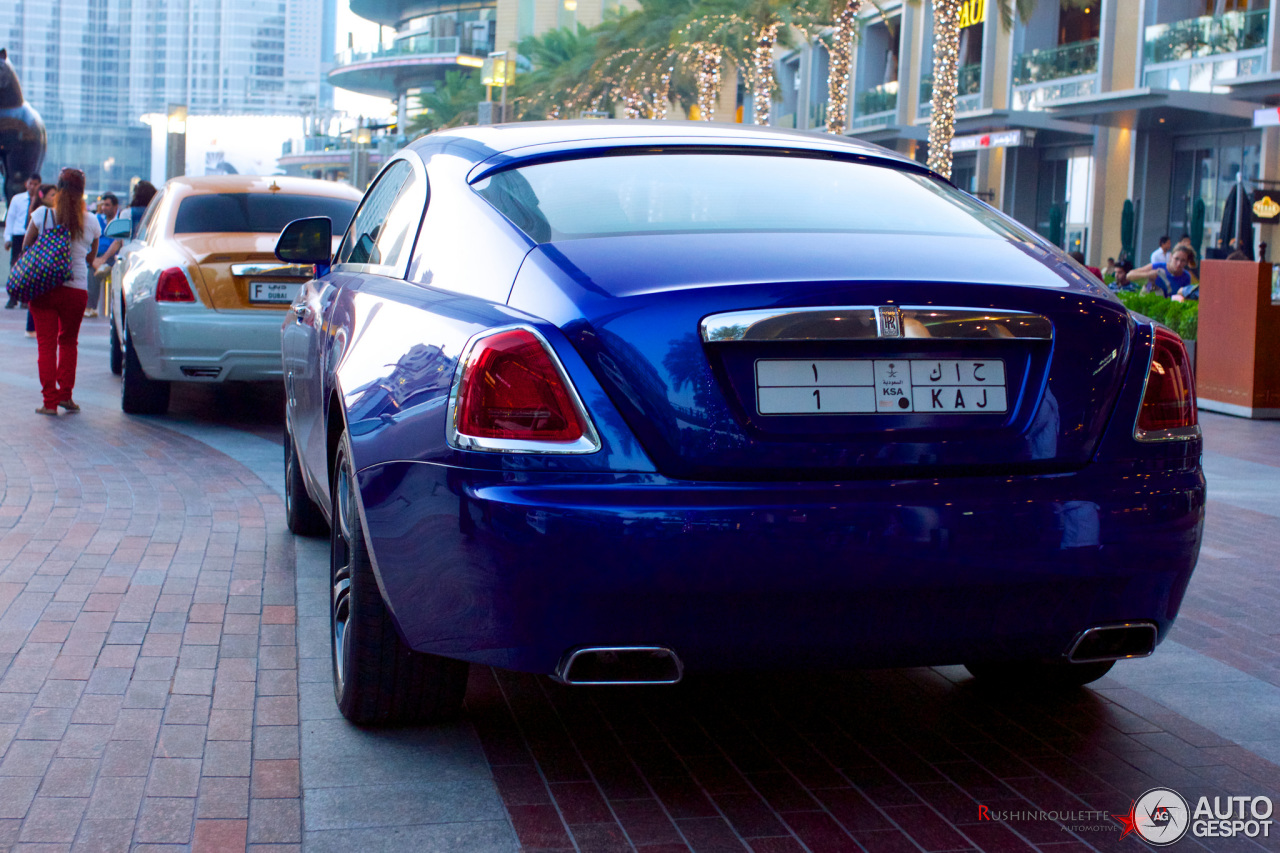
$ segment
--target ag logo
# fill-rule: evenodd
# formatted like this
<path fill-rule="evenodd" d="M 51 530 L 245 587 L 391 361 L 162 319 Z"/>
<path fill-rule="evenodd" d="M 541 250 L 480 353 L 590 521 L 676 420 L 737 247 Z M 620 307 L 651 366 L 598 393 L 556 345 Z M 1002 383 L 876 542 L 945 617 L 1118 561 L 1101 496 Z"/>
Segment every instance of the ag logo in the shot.
<path fill-rule="evenodd" d="M 1135 801 L 1126 820 L 1122 819 L 1126 832 L 1133 831 L 1154 846 L 1166 846 L 1179 840 L 1187 833 L 1190 823 L 1190 813 L 1185 799 L 1176 792 L 1167 788 L 1159 787 L 1148 790 Z"/>

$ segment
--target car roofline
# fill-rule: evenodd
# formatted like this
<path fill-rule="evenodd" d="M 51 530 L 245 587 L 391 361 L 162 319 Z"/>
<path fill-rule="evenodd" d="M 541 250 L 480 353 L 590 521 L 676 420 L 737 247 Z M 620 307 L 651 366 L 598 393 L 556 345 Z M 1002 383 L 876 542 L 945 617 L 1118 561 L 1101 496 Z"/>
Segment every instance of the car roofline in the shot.
<path fill-rule="evenodd" d="M 517 162 L 535 159 L 561 159 L 575 155 L 594 156 L 611 148 L 630 149 L 652 146 L 703 148 L 771 148 L 795 153 L 832 154 L 845 157 L 868 159 L 932 174 L 928 169 L 916 161 L 883 147 L 859 140 L 772 127 L 679 121 L 643 122 L 632 120 L 583 120 L 534 122 L 450 129 L 423 136 L 406 147 L 422 158 L 441 149 L 479 164 L 503 162 L 503 169 Z M 469 179 L 473 180 L 478 176 L 474 169 Z"/>

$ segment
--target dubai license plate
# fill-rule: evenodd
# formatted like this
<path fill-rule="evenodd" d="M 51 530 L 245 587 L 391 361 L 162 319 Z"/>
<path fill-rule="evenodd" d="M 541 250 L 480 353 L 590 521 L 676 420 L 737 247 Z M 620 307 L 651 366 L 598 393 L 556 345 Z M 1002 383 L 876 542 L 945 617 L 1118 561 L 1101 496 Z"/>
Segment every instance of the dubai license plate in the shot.
<path fill-rule="evenodd" d="M 1001 359 L 942 360 L 913 358 L 909 359 L 836 359 L 824 360 L 760 359 L 755 362 L 757 412 L 762 415 L 809 414 L 995 414 L 1007 412 L 1007 392 L 1004 365 Z"/>
<path fill-rule="evenodd" d="M 302 284 L 294 282 L 264 281 L 249 281 L 249 300 L 254 303 L 285 304 L 292 303 Z"/>

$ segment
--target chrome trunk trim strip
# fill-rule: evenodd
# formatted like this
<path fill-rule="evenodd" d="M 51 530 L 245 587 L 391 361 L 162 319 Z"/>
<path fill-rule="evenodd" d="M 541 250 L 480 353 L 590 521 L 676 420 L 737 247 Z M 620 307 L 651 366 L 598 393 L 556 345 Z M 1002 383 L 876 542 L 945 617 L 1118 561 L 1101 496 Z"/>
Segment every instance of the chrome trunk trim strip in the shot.
<path fill-rule="evenodd" d="M 815 308 L 762 309 L 719 313 L 707 316 L 699 324 L 703 342 L 750 341 L 823 341 L 904 338 L 958 340 L 1052 340 L 1054 327 L 1048 318 L 1034 313 L 1014 310 L 940 306 L 833 306 Z"/>
<path fill-rule="evenodd" d="M 233 276 L 288 277 L 294 278 L 298 277 L 313 278 L 315 268 L 311 265 L 303 265 L 272 263 L 233 263 L 230 268 Z"/>

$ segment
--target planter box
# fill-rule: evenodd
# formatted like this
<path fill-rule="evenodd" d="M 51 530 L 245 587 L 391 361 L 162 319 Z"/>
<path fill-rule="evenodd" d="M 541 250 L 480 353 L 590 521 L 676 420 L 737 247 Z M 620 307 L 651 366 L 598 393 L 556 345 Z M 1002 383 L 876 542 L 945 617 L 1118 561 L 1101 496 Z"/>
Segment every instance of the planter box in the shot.
<path fill-rule="evenodd" d="M 1201 281 L 1197 351 L 1204 345 L 1195 364 L 1199 408 L 1243 417 L 1280 419 L 1280 304 L 1271 300 L 1272 264 L 1243 261 L 1204 260 L 1200 272 Z"/>

